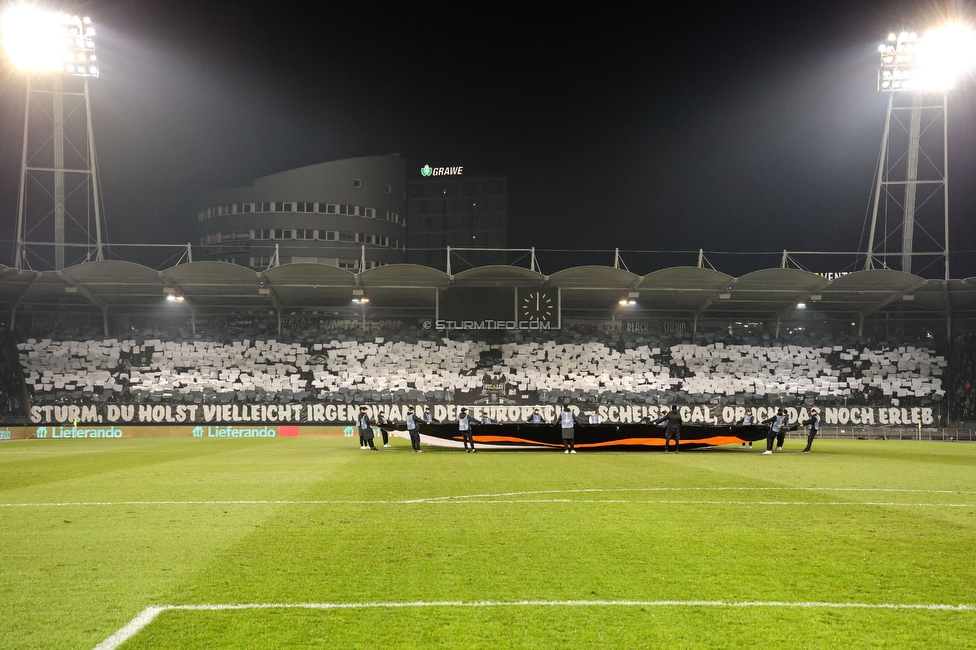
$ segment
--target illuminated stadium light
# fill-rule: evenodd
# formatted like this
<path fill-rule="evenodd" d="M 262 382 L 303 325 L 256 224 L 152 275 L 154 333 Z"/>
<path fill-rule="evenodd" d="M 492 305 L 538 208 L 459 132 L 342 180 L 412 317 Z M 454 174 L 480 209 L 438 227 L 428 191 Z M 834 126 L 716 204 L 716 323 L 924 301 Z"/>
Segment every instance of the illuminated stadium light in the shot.
<path fill-rule="evenodd" d="M 802 303 L 798 303 L 796 306 L 797 309 L 806 309 L 806 304 L 801 302 Z"/>
<path fill-rule="evenodd" d="M 622 306 L 631 306 L 636 304 L 636 300 L 632 299 L 625 298 L 620 300 L 618 304 Z"/>
<path fill-rule="evenodd" d="M 352 302 L 359 304 L 364 304 L 369 302 L 369 298 L 363 297 L 357 297 L 359 298 L 354 298 L 353 297 Z"/>
<path fill-rule="evenodd" d="M 881 92 L 942 91 L 956 87 L 964 74 L 976 67 L 976 31 L 957 22 L 927 32 L 920 36 L 914 32 L 902 32 L 898 34 L 889 34 L 887 42 L 880 45 L 881 67 L 879 71 L 878 87 Z"/>
<path fill-rule="evenodd" d="M 7 7 L 0 14 L 0 38 L 6 58 L 19 70 L 33 73 L 62 74 L 70 76 L 97 77 L 99 71 L 94 52 L 95 29 L 91 25 L 91 18 L 59 12 L 46 10 L 27 4 L 15 4 Z"/>

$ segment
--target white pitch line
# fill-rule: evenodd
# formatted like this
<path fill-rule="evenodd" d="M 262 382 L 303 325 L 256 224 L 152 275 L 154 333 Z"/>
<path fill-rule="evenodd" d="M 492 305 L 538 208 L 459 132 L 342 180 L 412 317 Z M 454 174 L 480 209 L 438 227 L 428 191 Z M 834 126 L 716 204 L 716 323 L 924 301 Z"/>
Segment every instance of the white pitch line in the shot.
<path fill-rule="evenodd" d="M 866 502 L 744 501 L 688 500 L 562 499 L 519 499 L 511 498 L 538 495 L 616 493 L 707 492 L 725 492 L 730 491 L 751 492 L 875 493 L 976 495 L 974 491 L 879 488 L 758 487 L 650 487 L 646 488 L 593 488 L 522 491 L 488 494 L 456 495 L 410 499 L 339 499 L 301 500 L 291 499 L 209 500 L 156 500 L 0 503 L 0 508 L 55 507 L 86 506 L 210 505 L 385 505 L 460 503 L 666 503 L 750 505 L 849 505 L 947 507 L 973 507 L 973 504 L 957 503 L 934 504 L 928 503 Z"/>
<path fill-rule="evenodd" d="M 976 494 L 976 491 L 941 490 L 889 488 L 838 488 L 816 487 L 649 487 L 645 488 L 597 488 L 561 489 L 526 491 L 469 495 L 450 495 L 439 497 L 432 497 L 413 500 L 419 502 L 445 500 L 455 500 L 523 496 L 542 494 L 561 494 L 584 493 L 613 492 L 663 492 L 686 491 L 800 491 L 823 492 L 871 492 L 894 493 L 939 494 Z"/>
<path fill-rule="evenodd" d="M 170 608 L 166 607 L 151 606 L 145 609 L 121 628 L 96 646 L 93 650 L 115 650 L 123 643 L 143 629 L 157 617 L 159 613 Z"/>
<path fill-rule="evenodd" d="M 807 487 L 650 487 L 646 488 L 595 488 L 522 491 L 489 494 L 455 495 L 409 499 L 369 500 L 365 499 L 299 500 L 276 499 L 226 500 L 155 500 L 0 503 L 0 508 L 94 506 L 192 505 L 286 505 L 389 504 L 396 505 L 405 504 L 444 503 L 469 501 L 502 503 L 559 502 L 566 501 L 584 503 L 672 503 L 676 501 L 632 500 L 512 500 L 503 498 L 524 496 L 554 494 L 586 494 L 612 492 L 677 492 L 744 491 L 787 492 L 791 491 L 808 492 L 869 492 L 885 493 L 974 495 L 976 491 L 883 488 L 829 488 Z M 753 502 L 718 501 L 714 503 L 745 504 L 789 504 L 836 505 L 836 502 Z M 924 504 L 871 502 L 864 505 L 953 505 L 965 508 L 971 504 Z M 693 501 L 681 501 L 689 503 L 712 503 Z M 841 502 L 856 505 L 864 502 Z"/>
<path fill-rule="evenodd" d="M 538 601 L 534 600 L 518 601 L 430 601 L 396 602 L 328 603 L 275 603 L 168 605 L 148 607 L 116 632 L 96 646 L 93 650 L 114 650 L 148 625 L 163 611 L 222 611 L 266 609 L 340 610 L 344 609 L 461 607 L 470 608 L 503 607 L 733 607 L 741 608 L 752 607 L 851 609 L 924 610 L 943 611 L 976 611 L 976 605 L 966 604 L 856 603 L 761 601 L 681 600 L 591 600 Z"/>

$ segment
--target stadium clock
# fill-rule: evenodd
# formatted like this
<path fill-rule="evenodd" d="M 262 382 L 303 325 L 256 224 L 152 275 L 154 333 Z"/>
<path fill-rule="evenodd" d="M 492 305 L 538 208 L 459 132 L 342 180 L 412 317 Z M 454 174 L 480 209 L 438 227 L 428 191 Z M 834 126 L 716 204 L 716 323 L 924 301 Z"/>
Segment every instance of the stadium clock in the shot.
<path fill-rule="evenodd" d="M 519 318 L 531 321 L 548 322 L 556 320 L 556 308 L 557 302 L 555 297 L 552 292 L 543 290 L 531 290 L 520 295 L 519 314 Z"/>

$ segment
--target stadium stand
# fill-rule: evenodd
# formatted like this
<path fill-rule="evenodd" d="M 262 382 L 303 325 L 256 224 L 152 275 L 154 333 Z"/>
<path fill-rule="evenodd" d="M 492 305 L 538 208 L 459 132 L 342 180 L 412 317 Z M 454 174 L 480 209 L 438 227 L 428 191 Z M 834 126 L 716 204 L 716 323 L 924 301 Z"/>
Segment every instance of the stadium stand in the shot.
<path fill-rule="evenodd" d="M 397 331 L 369 334 L 294 330 L 289 340 L 261 336 L 224 341 L 161 336 L 159 330 L 128 338 L 86 338 L 74 341 L 55 336 L 33 336 L 18 344 L 24 375 L 34 403 L 58 403 L 62 401 L 105 402 L 227 403 L 273 401 L 284 403 L 327 399 L 346 403 L 378 401 L 454 401 L 479 395 L 486 383 L 503 384 L 509 394 L 535 393 L 539 400 L 554 403 L 564 400 L 621 404 L 672 402 L 738 404 L 757 399 L 772 403 L 825 401 L 860 405 L 881 399 L 940 401 L 945 394 L 941 380 L 948 361 L 932 349 L 905 341 L 873 342 L 853 336 L 831 338 L 800 333 L 786 334 L 776 341 L 769 335 L 734 336 L 725 331 L 699 333 L 699 343 L 649 334 L 560 331 L 499 335 L 490 340 L 465 334 L 448 338 L 412 326 Z"/>
<path fill-rule="evenodd" d="M 962 423 L 971 423 L 976 422 L 976 392 L 973 385 L 976 380 L 976 334 L 968 333 L 955 338 L 952 358 L 954 394 L 951 417 L 954 421 Z"/>

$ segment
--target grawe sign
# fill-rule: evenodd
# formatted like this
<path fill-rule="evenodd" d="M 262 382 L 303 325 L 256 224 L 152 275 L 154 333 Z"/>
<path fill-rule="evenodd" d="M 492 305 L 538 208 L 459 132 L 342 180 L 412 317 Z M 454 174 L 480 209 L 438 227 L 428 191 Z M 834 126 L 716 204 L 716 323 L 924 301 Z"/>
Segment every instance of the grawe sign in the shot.
<path fill-rule="evenodd" d="M 446 176 L 463 175 L 463 166 L 449 167 L 432 167 L 425 164 L 421 169 L 421 175 L 425 177 L 436 176 Z"/>

